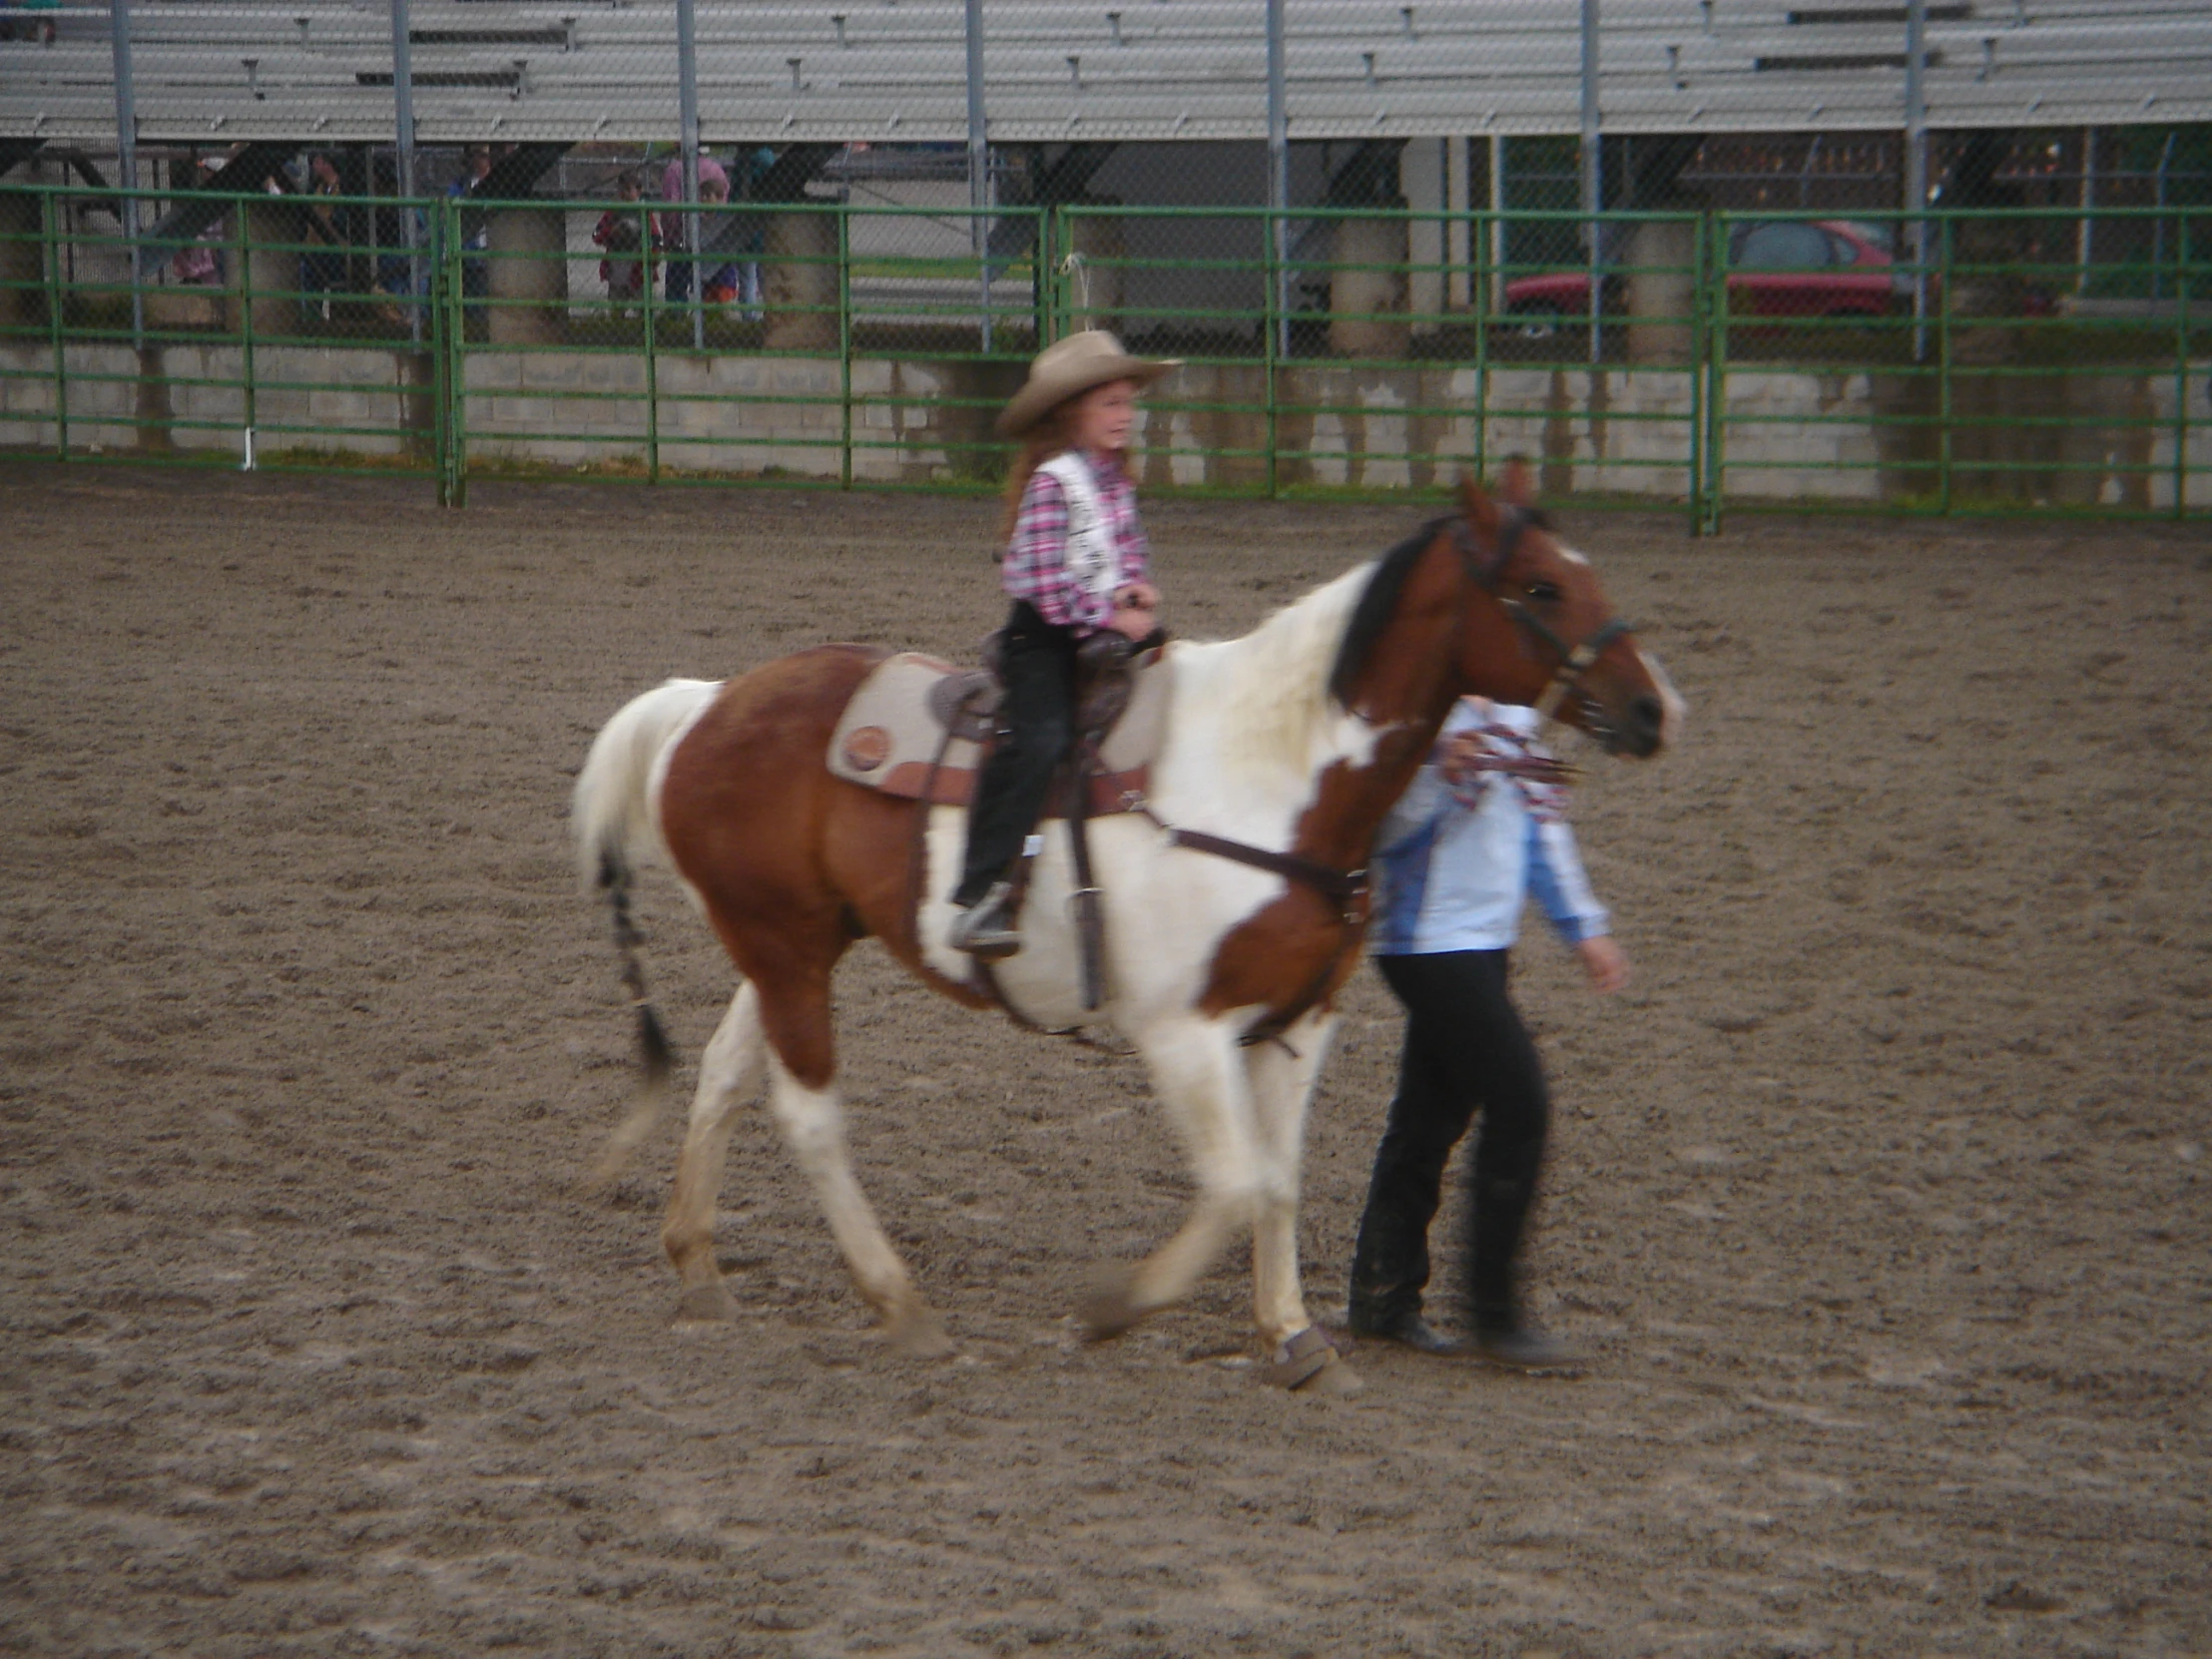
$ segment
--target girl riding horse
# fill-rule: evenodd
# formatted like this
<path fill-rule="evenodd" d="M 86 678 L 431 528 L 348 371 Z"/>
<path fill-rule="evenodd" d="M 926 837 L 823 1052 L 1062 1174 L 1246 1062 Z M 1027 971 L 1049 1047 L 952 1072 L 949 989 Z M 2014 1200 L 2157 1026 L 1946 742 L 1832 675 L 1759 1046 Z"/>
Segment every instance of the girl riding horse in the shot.
<path fill-rule="evenodd" d="M 1074 743 L 1076 649 L 1086 637 L 1110 630 L 1135 643 L 1155 632 L 1159 594 L 1149 581 L 1148 550 L 1125 461 L 1140 389 L 1177 365 L 1129 356 L 1110 332 L 1091 330 L 1070 334 L 1034 359 L 1027 382 L 997 419 L 998 432 L 1023 444 L 1008 479 L 1002 585 L 1013 601 L 1001 638 L 999 672 L 1004 687 L 999 739 L 978 781 L 950 940 L 954 947 L 986 960 L 1008 957 L 1021 948 L 1010 869 L 1040 817 L 1052 778 Z"/>

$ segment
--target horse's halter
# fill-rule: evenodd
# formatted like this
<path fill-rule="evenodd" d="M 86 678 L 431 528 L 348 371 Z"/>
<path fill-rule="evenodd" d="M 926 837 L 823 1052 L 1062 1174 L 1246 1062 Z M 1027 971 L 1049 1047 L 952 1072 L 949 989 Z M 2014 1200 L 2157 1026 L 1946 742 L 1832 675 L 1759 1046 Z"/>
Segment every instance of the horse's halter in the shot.
<path fill-rule="evenodd" d="M 1516 625 L 1553 655 L 1558 666 L 1534 706 L 1541 720 L 1549 721 L 1571 693 L 1589 715 L 1602 723 L 1604 713 L 1583 690 L 1582 679 L 1598 658 L 1614 641 L 1632 632 L 1632 624 L 1619 617 L 1609 617 L 1572 649 L 1521 601 L 1499 597 L 1499 603 Z M 1540 513 L 1513 504 L 1501 508 L 1501 524 L 1489 550 L 1479 548 L 1463 516 L 1451 519 L 1453 536 L 1472 579 L 1485 591 L 1497 597 L 1498 586 L 1524 532 L 1530 527 L 1547 528 Z"/>

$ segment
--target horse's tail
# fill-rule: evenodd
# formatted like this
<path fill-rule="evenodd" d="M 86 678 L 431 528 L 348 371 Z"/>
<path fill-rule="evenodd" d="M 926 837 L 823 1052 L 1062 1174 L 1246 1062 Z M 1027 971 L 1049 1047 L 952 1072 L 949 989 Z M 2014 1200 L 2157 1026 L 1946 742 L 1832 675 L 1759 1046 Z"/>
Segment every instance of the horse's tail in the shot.
<path fill-rule="evenodd" d="M 586 884 L 606 893 L 612 910 L 615 942 L 623 960 L 623 980 L 635 1006 L 644 1083 L 635 1107 L 611 1136 L 586 1183 L 588 1191 L 602 1190 L 619 1177 L 635 1150 L 655 1128 L 665 1108 L 673 1056 L 664 1029 L 648 998 L 639 952 L 641 941 L 630 907 L 630 887 L 637 855 L 660 846 L 654 798 L 658 760 L 720 692 L 719 682 L 672 680 L 628 703 L 599 733 L 579 774 L 572 800 L 572 829 L 580 872 Z"/>
<path fill-rule="evenodd" d="M 636 855 L 659 848 L 659 838 L 654 799 L 655 764 L 672 739 L 681 734 L 721 690 L 721 682 L 673 679 L 629 702 L 598 733 L 576 782 L 572 800 L 572 830 L 580 875 L 587 889 L 605 890 L 628 881 Z"/>

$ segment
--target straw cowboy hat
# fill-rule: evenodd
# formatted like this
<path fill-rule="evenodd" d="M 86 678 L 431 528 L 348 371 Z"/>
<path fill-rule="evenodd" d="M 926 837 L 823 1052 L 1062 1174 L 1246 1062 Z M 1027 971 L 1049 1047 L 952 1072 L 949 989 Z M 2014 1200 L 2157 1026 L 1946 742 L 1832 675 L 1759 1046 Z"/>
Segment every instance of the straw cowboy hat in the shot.
<path fill-rule="evenodd" d="M 1105 383 L 1126 379 L 1146 386 L 1181 365 L 1181 360 L 1151 360 L 1130 356 L 1112 333 L 1102 330 L 1085 330 L 1071 334 L 1048 347 L 1032 361 L 1027 381 L 996 419 L 995 429 L 1002 438 L 1019 438 L 1047 414 L 1068 399 Z"/>

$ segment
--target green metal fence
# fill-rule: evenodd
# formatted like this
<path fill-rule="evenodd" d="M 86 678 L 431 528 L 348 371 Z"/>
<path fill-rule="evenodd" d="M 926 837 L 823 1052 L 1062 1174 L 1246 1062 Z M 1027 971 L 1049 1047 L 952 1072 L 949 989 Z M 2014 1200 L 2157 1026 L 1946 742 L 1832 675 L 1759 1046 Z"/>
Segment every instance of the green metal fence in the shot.
<path fill-rule="evenodd" d="M 1148 401 L 1139 465 L 1148 488 L 1273 495 L 1428 493 L 1511 452 L 1537 460 L 1546 492 L 1587 502 L 1677 506 L 1704 533 L 1731 511 L 1759 508 L 2188 515 L 2212 511 L 2212 232 L 2205 209 L 1962 213 L 1832 221 L 1792 215 L 1331 212 L 1081 206 L 992 212 L 836 205 L 149 196 L 38 187 L 0 191 L 0 453 L 270 468 L 383 467 L 426 477 L 456 506 L 473 476 L 558 473 L 649 481 L 991 488 L 1004 461 L 988 426 L 1040 344 L 1083 325 L 1116 327 L 1139 349 L 1184 359 Z"/>

